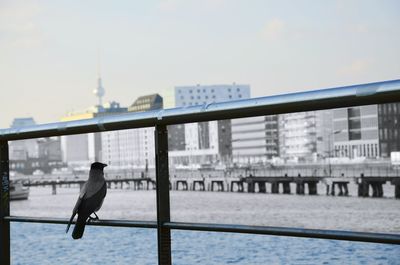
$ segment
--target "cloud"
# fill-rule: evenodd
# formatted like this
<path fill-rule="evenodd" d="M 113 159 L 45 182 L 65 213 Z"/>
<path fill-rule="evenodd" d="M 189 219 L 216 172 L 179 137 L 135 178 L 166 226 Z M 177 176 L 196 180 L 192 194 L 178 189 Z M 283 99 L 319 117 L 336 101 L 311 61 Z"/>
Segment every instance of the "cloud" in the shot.
<path fill-rule="evenodd" d="M 204 0 L 205 5 L 209 8 L 220 8 L 226 4 L 227 4 L 227 0 Z"/>
<path fill-rule="evenodd" d="M 339 72 L 341 75 L 350 76 L 357 76 L 362 75 L 368 71 L 371 65 L 370 61 L 365 59 L 357 59 L 344 66 L 340 69 L 339 68 Z"/>
<path fill-rule="evenodd" d="M 362 34 L 368 34 L 370 31 L 367 25 L 363 24 L 355 24 L 350 26 L 351 32 L 351 33 Z"/>
<path fill-rule="evenodd" d="M 158 9 L 165 12 L 172 12 L 177 10 L 178 8 L 183 2 L 182 0 L 161 0 L 158 4 Z"/>
<path fill-rule="evenodd" d="M 0 6 L 0 33 L 1 45 L 4 46 L 23 48 L 36 46 L 40 44 L 42 40 L 42 34 L 38 26 L 34 21 L 40 12 L 39 6 L 33 2 L 29 2 L 25 3 L 17 1 L 9 1 L 11 2 L 6 2 Z"/>
<path fill-rule="evenodd" d="M 227 2 L 227 0 L 204 0 L 200 1 L 194 0 L 160 0 L 158 4 L 158 9 L 164 12 L 174 12 L 178 10 L 178 9 L 192 7 L 198 9 L 213 10 L 222 8 Z"/>
<path fill-rule="evenodd" d="M 267 22 L 261 32 L 262 36 L 268 40 L 276 40 L 280 39 L 283 35 L 285 30 L 285 23 L 283 20 L 276 18 L 274 18 Z"/>

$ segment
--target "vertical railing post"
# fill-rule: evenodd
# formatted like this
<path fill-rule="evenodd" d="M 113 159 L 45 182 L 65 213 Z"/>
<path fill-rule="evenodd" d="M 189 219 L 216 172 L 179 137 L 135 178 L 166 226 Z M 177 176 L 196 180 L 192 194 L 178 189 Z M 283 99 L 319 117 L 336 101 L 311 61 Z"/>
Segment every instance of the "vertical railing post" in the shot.
<path fill-rule="evenodd" d="M 8 141 L 0 141 L 0 174 L 1 178 L 0 197 L 1 202 L 0 209 L 0 264 L 5 265 L 10 265 L 10 225 L 9 221 L 4 219 L 5 216 L 9 216 L 9 158 Z"/>
<path fill-rule="evenodd" d="M 155 143 L 156 165 L 156 182 L 157 204 L 157 214 L 158 236 L 158 265 L 171 265 L 171 236 L 169 228 L 163 227 L 163 222 L 170 222 L 170 209 L 169 186 L 169 177 L 168 154 L 168 133 L 166 125 L 156 125 L 155 130 Z"/>

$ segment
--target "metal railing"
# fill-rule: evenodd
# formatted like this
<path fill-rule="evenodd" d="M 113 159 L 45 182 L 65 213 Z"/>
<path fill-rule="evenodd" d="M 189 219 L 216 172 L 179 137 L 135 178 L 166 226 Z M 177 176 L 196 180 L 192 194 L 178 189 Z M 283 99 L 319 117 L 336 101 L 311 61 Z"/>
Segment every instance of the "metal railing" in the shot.
<path fill-rule="evenodd" d="M 189 107 L 107 116 L 90 119 L 46 124 L 20 128 L 0 129 L 0 165 L 1 183 L 0 196 L 1 200 L 0 211 L 0 264 L 10 264 L 10 222 L 22 222 L 60 224 L 67 224 L 68 219 L 10 216 L 9 193 L 9 160 L 8 141 L 34 138 L 98 132 L 114 130 L 148 127 L 155 127 L 156 180 L 157 210 L 157 221 L 136 221 L 104 220 L 88 225 L 147 228 L 158 229 L 158 264 L 171 265 L 171 229 L 202 231 L 229 232 L 314 238 L 396 244 L 400 244 L 400 235 L 394 234 L 371 233 L 347 231 L 258 226 L 194 223 L 171 222 L 170 216 L 168 149 L 168 142 L 167 125 L 195 122 L 238 118 L 296 112 L 374 104 L 400 102 L 400 80 L 389 81 L 342 87 L 257 98 L 235 101 L 208 104 Z"/>

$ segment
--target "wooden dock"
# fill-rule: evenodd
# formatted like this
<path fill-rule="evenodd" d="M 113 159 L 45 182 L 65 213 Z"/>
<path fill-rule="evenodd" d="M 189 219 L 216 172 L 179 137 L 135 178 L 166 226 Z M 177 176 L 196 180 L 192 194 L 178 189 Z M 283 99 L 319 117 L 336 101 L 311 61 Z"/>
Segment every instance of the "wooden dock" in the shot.
<path fill-rule="evenodd" d="M 170 178 L 170 189 L 178 191 L 199 191 L 222 192 L 237 192 L 260 193 L 283 194 L 314 195 L 318 195 L 318 183 L 324 183 L 326 187 L 326 195 L 333 196 L 349 196 L 349 190 L 348 185 L 352 182 L 358 185 L 358 197 L 367 197 L 380 198 L 384 196 L 383 185 L 388 184 L 395 186 L 394 197 L 400 200 L 400 177 L 366 177 L 362 176 L 356 177 L 328 178 L 299 175 L 295 177 L 283 176 L 253 176 L 237 178 L 231 177 L 211 177 L 196 178 L 186 177 L 188 178 L 176 177 Z M 145 177 L 143 178 L 122 177 L 116 176 L 115 178 L 106 178 L 107 188 L 142 190 L 152 190 L 156 189 L 156 183 L 154 179 Z M 80 179 L 45 179 L 25 181 L 24 185 L 32 187 L 43 186 L 52 186 L 52 194 L 57 194 L 57 187 L 65 187 L 82 186 L 86 180 Z M 295 185 L 295 191 L 290 189 Z"/>

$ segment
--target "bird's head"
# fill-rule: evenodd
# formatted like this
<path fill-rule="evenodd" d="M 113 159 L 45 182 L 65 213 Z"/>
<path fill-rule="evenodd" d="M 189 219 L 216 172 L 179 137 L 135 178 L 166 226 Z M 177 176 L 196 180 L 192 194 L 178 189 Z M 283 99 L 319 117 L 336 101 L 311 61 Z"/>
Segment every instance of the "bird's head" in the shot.
<path fill-rule="evenodd" d="M 91 176 L 96 176 L 101 175 L 101 177 L 104 173 L 103 170 L 106 166 L 107 168 L 107 164 L 106 164 L 99 162 L 95 162 L 91 164 L 90 175 Z"/>
<path fill-rule="evenodd" d="M 106 166 L 107 168 L 107 164 L 106 164 L 99 162 L 95 162 L 91 164 L 91 170 L 103 170 Z"/>

